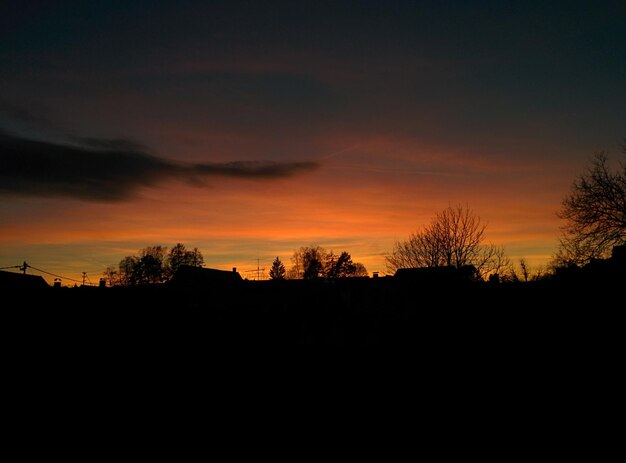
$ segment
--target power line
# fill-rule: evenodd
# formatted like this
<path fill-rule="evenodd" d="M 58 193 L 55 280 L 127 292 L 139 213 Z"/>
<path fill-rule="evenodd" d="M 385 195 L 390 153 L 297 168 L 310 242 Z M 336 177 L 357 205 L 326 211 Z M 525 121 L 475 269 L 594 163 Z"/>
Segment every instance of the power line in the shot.
<path fill-rule="evenodd" d="M 2 270 L 14 268 L 21 268 L 21 266 L 17 265 L 15 266 L 10 266 L 4 267 L 0 267 L 0 270 Z"/>
<path fill-rule="evenodd" d="M 83 272 L 83 281 L 79 280 L 68 277 L 62 276 L 33 266 L 25 262 L 22 266 L 17 266 L 3 267 L 6 268 L 17 268 L 21 270 L 25 273 L 27 268 L 30 268 L 36 271 L 58 278 L 71 281 L 85 285 L 85 278 L 88 280 L 90 285 L 94 285 L 93 284 L 85 272 Z"/>
<path fill-rule="evenodd" d="M 46 271 L 41 269 L 36 268 L 29 264 L 28 267 L 32 268 L 33 270 L 41 272 L 55 277 L 67 280 L 73 281 L 79 283 L 82 281 L 74 279 L 49 272 Z"/>

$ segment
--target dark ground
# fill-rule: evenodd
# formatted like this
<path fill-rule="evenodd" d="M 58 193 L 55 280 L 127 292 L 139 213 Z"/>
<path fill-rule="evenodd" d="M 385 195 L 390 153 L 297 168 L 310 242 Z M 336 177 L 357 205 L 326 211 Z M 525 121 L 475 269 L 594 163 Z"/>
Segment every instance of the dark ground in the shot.
<path fill-rule="evenodd" d="M 213 345 L 240 346 L 330 345 L 359 347 L 379 345 L 411 346 L 434 351 L 477 347 L 528 350 L 571 348 L 596 352 L 622 347 L 624 297 L 617 281 L 585 283 L 552 281 L 510 284 L 470 283 L 428 284 L 381 278 L 336 280 L 267 282 L 243 281 L 239 283 L 191 288 L 165 284 L 145 287 L 115 288 L 77 287 L 14 291 L 3 309 L 4 331 L 19 343 L 44 345 L 48 343 L 73 343 L 114 347 L 163 344 L 197 346 Z"/>

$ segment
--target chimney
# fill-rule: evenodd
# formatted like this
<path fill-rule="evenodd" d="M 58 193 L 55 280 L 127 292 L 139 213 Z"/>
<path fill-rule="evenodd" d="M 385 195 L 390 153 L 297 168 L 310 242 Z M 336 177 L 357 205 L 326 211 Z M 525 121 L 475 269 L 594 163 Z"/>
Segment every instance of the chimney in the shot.
<path fill-rule="evenodd" d="M 236 273 L 237 271 L 236 267 L 233 267 L 232 270 L 233 273 Z"/>

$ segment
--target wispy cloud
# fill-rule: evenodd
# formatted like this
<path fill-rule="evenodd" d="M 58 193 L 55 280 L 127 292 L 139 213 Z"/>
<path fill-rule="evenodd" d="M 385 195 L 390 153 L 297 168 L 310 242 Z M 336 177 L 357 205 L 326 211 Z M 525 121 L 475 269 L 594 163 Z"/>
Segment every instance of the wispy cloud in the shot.
<path fill-rule="evenodd" d="M 29 139 L 0 131 L 0 195 L 46 196 L 61 196 L 90 201 L 112 202 L 130 200 L 143 187 L 155 186 L 169 180 L 180 180 L 198 184 L 207 177 L 228 177 L 254 179 L 274 179 L 288 177 L 318 168 L 319 164 L 312 162 L 238 161 L 223 163 L 203 163 L 187 164 L 165 159 L 151 154 L 142 146 L 127 140 L 79 139 L 76 144 L 65 144 Z"/>

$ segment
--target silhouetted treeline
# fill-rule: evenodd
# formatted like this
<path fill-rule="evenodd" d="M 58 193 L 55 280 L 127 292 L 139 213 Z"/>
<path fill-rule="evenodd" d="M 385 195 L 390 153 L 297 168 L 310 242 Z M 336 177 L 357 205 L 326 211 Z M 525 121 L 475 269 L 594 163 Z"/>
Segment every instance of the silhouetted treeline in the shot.
<path fill-rule="evenodd" d="M 161 283 L 169 281 L 182 265 L 201 267 L 204 262 L 202 254 L 198 249 L 188 250 L 184 244 L 178 242 L 169 252 L 167 247 L 161 245 L 151 246 L 139 250 L 138 255 L 125 256 L 119 263 L 117 268 L 110 266 L 104 271 L 104 279 L 109 286 L 131 286 Z"/>
<path fill-rule="evenodd" d="M 599 333 L 620 326 L 611 320 L 622 313 L 623 283 L 626 279 L 624 249 L 616 248 L 611 259 L 600 260 L 581 268 L 570 268 L 557 272 L 553 278 L 536 281 L 499 283 L 478 281 L 453 268 L 421 269 L 399 272 L 395 277 L 252 281 L 243 280 L 238 273 L 190 266 L 182 266 L 170 283 L 130 287 L 109 287 L 47 288 L 12 292 L 4 286 L 3 292 L 19 302 L 5 311 L 4 315 L 32 324 L 33 331 L 52 342 L 64 336 L 85 336 L 105 342 L 161 342 L 247 345 L 274 344 L 326 344 L 358 346 L 385 344 L 422 345 L 431 349 L 446 342 L 458 346 L 464 343 L 490 342 L 496 350 L 499 342 L 509 345 L 514 342 L 528 348 L 552 338 L 562 343 L 564 337 L 579 337 L 596 342 L 611 342 L 611 338 L 596 339 Z"/>

